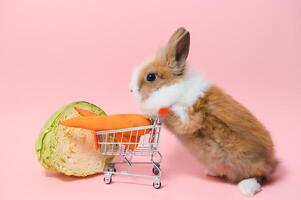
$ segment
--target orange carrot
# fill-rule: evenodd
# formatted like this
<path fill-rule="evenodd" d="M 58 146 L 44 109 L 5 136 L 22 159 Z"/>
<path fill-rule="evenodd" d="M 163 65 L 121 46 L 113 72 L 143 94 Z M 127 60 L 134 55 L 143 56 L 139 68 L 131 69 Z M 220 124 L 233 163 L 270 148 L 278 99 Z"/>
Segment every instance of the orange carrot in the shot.
<path fill-rule="evenodd" d="M 143 116 L 144 115 L 132 114 L 118 114 L 114 115 L 110 115 L 94 116 L 81 117 L 83 116 L 76 117 L 59 122 L 63 125 L 71 127 L 79 128 L 83 128 L 91 130 L 109 130 L 127 128 L 134 127 L 151 125 L 151 121 Z"/>
<path fill-rule="evenodd" d="M 131 137 L 127 135 L 124 135 L 121 141 L 121 134 L 119 133 L 120 134 L 116 134 L 115 139 L 120 142 L 125 143 L 129 142 L 134 143 L 139 143 L 141 136 L 137 135 L 136 137 L 136 135 Z M 139 144 L 125 144 L 125 148 L 129 148 L 131 150 L 135 150 L 138 145 Z M 148 133 L 147 131 L 146 133 Z"/>
<path fill-rule="evenodd" d="M 73 108 L 78 112 L 80 116 L 97 116 L 97 114 L 93 112 L 83 109 L 82 109 L 78 107 Z M 98 143 L 98 136 L 96 135 L 96 131 L 92 130 L 91 129 L 91 133 L 93 137 L 93 143 L 96 151 L 97 150 L 101 147 L 100 146 Z"/>
<path fill-rule="evenodd" d="M 82 116 L 97 116 L 97 114 L 93 112 L 83 109 L 82 109 L 78 107 L 73 108 Z"/>
<path fill-rule="evenodd" d="M 93 139 L 95 150 L 98 150 L 100 146 L 98 142 L 98 137 L 96 133 L 96 131 L 92 130 L 91 131 L 92 136 L 93 134 Z"/>
<path fill-rule="evenodd" d="M 128 148 L 131 150 L 135 150 L 138 145 L 139 142 L 141 137 L 145 135 L 150 133 L 152 129 L 142 129 L 144 130 L 128 131 L 120 132 L 113 134 L 115 133 L 111 133 L 110 132 L 109 137 L 112 141 L 110 142 L 116 141 L 114 142 L 125 143 L 135 143 L 133 144 L 122 144 L 126 147 L 124 148 Z"/>
<path fill-rule="evenodd" d="M 95 131 L 100 130 L 109 130 L 127 128 L 151 125 L 151 121 L 142 115 L 132 114 L 115 114 L 117 115 L 99 116 L 90 116 L 84 117 L 82 116 L 69 119 L 60 122 L 62 125 L 79 128 L 83 128 L 87 129 L 92 130 L 93 134 L 95 134 L 95 146 L 97 150 L 99 148 L 98 139 Z M 122 133 L 116 133 L 114 139 L 120 142 L 139 142 L 141 136 L 149 133 L 151 129 L 135 131 L 131 132 L 132 131 L 126 131 Z M 135 150 L 137 146 L 136 144 L 126 144 L 125 147 L 131 150 Z"/>

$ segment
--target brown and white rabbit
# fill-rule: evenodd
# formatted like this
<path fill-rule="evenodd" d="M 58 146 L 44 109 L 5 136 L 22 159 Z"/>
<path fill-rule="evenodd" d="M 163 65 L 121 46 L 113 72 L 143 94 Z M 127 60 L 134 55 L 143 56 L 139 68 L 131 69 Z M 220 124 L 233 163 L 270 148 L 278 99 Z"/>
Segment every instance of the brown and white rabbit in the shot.
<path fill-rule="evenodd" d="M 274 147 L 269 133 L 261 123 L 244 107 L 230 96 L 225 93 L 217 86 L 209 82 L 205 77 L 198 73 L 194 72 L 188 72 L 186 61 L 189 52 L 190 40 L 190 35 L 188 31 L 183 28 L 179 28 L 171 37 L 166 47 L 162 49 L 154 56 L 149 58 L 137 67 L 133 72 L 130 88 L 133 93 L 138 99 L 145 114 L 152 115 L 156 115 L 160 108 L 168 107 L 170 111 L 164 122 L 165 124 L 177 137 L 199 160 L 203 162 L 207 170 L 208 175 L 225 177 L 233 183 L 237 183 L 242 194 L 248 196 L 252 196 L 257 192 L 261 190 L 262 179 L 270 175 L 276 167 L 277 162 L 274 155 Z"/>

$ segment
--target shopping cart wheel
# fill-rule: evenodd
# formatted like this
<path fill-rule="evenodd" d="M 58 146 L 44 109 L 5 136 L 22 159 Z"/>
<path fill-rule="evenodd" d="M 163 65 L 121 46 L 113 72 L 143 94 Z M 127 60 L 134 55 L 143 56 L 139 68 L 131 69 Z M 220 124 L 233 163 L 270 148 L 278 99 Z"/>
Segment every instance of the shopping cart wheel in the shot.
<path fill-rule="evenodd" d="M 111 184 L 112 180 L 112 176 L 110 175 L 105 175 L 104 180 L 105 184 Z"/>
<path fill-rule="evenodd" d="M 161 188 L 161 181 L 159 180 L 157 180 L 153 182 L 153 186 L 156 190 L 157 189 Z"/>
<path fill-rule="evenodd" d="M 160 164 L 158 163 L 155 164 L 157 167 L 154 166 L 152 170 L 152 171 L 154 175 L 158 175 L 160 172 Z M 158 170 L 158 168 L 159 168 L 159 169 Z"/>

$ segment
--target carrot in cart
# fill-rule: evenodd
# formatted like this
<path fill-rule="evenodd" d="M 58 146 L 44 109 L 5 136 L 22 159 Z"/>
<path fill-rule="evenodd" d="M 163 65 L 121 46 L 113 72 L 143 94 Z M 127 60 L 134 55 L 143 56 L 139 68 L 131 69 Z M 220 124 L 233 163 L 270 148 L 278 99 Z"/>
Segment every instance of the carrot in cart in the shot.
<path fill-rule="evenodd" d="M 150 130 L 152 129 L 147 129 L 144 131 L 145 130 L 139 130 L 137 135 L 135 134 L 134 133 L 131 137 L 130 135 L 130 131 L 123 132 L 123 136 L 122 137 L 122 133 L 116 133 L 114 139 L 116 141 L 123 143 L 139 143 L 141 136 L 143 136 L 145 131 L 145 135 L 146 134 L 150 133 Z M 100 148 L 100 144 L 98 142 L 98 137 L 95 130 L 91 130 L 92 135 L 93 133 L 94 140 L 94 145 L 96 150 L 98 150 Z M 128 146 L 130 150 L 135 150 L 138 144 L 126 144 L 125 147 L 128 148 Z"/>
<path fill-rule="evenodd" d="M 87 129 L 92 130 L 95 135 L 94 139 L 95 147 L 99 149 L 98 138 L 96 135 L 95 131 L 100 130 L 110 130 L 127 128 L 151 125 L 151 120 L 147 119 L 145 116 L 136 114 L 123 114 L 95 116 L 91 116 L 91 113 L 83 112 L 85 110 L 76 109 L 82 116 L 76 117 L 59 122 L 66 126 L 78 128 L 83 128 Z M 143 130 L 139 130 L 135 132 L 131 133 L 131 131 L 127 131 L 123 132 L 123 135 L 119 133 L 115 135 L 115 140 L 122 142 L 128 142 L 132 143 L 139 142 L 141 136 L 149 133 L 151 129 L 145 129 Z M 125 146 L 131 150 L 135 150 L 137 146 L 136 144 L 126 144 Z M 88 114 L 90 116 L 84 116 Z"/>
<path fill-rule="evenodd" d="M 82 116 L 99 116 L 95 113 L 84 109 L 82 109 L 78 107 L 73 108 Z"/>
<path fill-rule="evenodd" d="M 92 136 L 93 134 L 93 139 L 95 150 L 98 150 L 100 146 L 98 142 L 98 137 L 96 133 L 96 131 L 92 130 L 91 131 Z"/>
<path fill-rule="evenodd" d="M 146 130 L 142 130 L 134 131 L 131 136 L 131 131 L 129 131 L 123 132 L 123 136 L 120 132 L 115 134 L 115 135 L 114 139 L 119 142 L 122 143 L 135 143 L 133 144 L 124 144 L 125 148 L 128 148 L 133 151 L 134 150 L 135 150 L 138 145 L 139 142 L 142 135 L 143 136 L 145 134 L 151 133 L 150 132 L 151 129 L 144 129 Z"/>
<path fill-rule="evenodd" d="M 137 147 L 139 143 L 141 137 L 147 134 L 149 134 L 152 129 L 153 128 L 145 128 L 147 129 L 139 130 L 132 130 L 120 132 L 112 133 L 108 132 L 108 137 L 101 137 L 100 141 L 105 142 L 103 141 L 112 140 L 109 142 L 116 142 L 116 144 L 123 145 L 126 149 L 135 150 Z M 105 138 L 107 139 L 104 139 Z"/>
<path fill-rule="evenodd" d="M 71 127 L 79 128 L 83 128 L 96 131 L 99 130 L 108 130 L 119 129 L 135 127 L 152 125 L 151 124 L 151 120 L 147 119 L 145 116 L 136 114 L 117 114 L 113 115 L 91 116 L 82 117 L 84 116 L 82 116 L 76 117 L 59 122 L 63 125 Z"/>
<path fill-rule="evenodd" d="M 78 107 L 73 108 L 78 112 L 80 116 L 99 116 L 95 113 L 84 109 L 82 109 Z M 96 131 L 92 130 L 91 129 L 91 133 L 93 137 L 93 141 L 95 149 L 96 150 L 97 150 L 101 147 L 100 146 L 98 142 L 98 136 L 96 135 Z"/>

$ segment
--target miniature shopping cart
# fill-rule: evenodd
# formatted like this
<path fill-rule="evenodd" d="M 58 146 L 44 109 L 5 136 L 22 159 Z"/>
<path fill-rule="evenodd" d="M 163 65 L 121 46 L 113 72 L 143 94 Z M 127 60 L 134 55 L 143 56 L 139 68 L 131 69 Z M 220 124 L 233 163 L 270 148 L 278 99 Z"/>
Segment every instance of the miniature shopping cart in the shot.
<path fill-rule="evenodd" d="M 106 165 L 104 173 L 104 182 L 109 185 L 112 181 L 112 176 L 116 174 L 117 175 L 140 176 L 138 177 L 153 178 L 153 187 L 157 189 L 161 188 L 161 172 L 160 165 L 162 158 L 162 156 L 158 149 L 159 145 L 160 133 L 161 125 L 160 118 L 156 118 L 158 119 L 152 120 L 152 125 L 121 129 L 113 130 L 97 131 L 96 133 L 98 137 L 98 142 L 100 145 L 100 149 L 101 153 L 105 155 L 120 156 L 123 160 L 119 162 L 111 162 Z M 152 174 L 150 175 L 134 173 L 131 172 L 131 168 L 138 164 L 144 164 L 152 166 Z M 123 171 L 117 171 L 115 166 L 115 165 L 122 164 L 127 165 L 127 169 Z M 136 161 L 135 163 L 133 158 L 140 156 L 147 157 L 147 161 Z"/>

